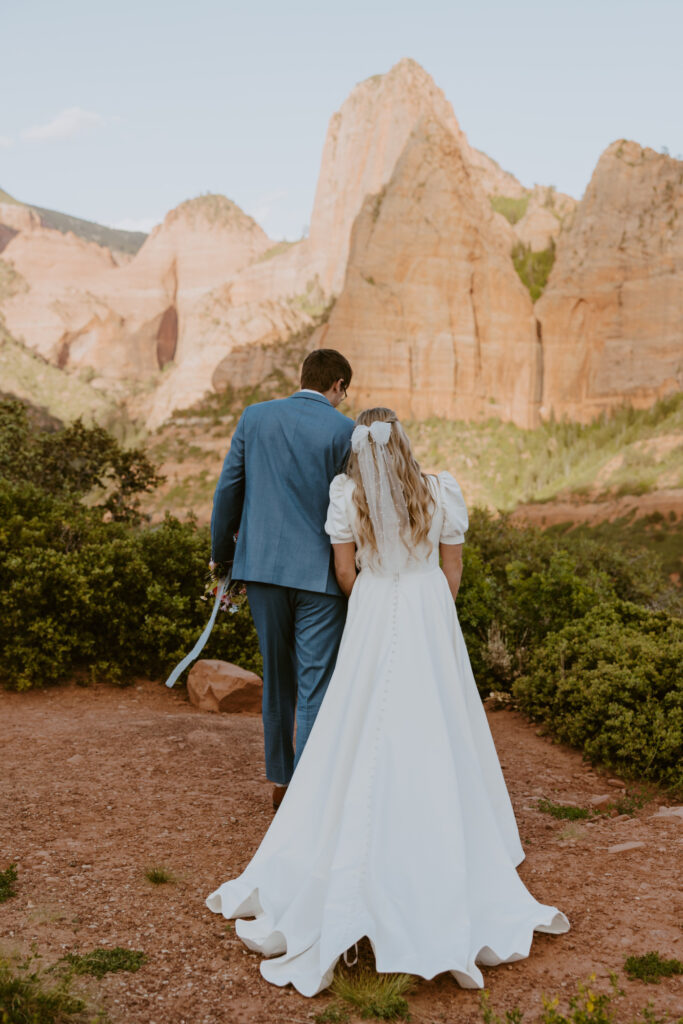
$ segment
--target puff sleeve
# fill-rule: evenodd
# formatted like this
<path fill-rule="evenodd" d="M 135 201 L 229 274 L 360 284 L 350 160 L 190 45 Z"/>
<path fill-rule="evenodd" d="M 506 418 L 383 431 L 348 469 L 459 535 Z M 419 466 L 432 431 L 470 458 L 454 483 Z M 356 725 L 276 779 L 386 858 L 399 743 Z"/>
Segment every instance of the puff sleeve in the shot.
<path fill-rule="evenodd" d="M 443 523 L 439 540 L 445 544 L 460 544 L 464 542 L 464 535 L 468 528 L 468 517 L 467 508 L 459 485 L 453 476 L 447 471 L 443 471 L 438 475 L 443 513 Z"/>
<path fill-rule="evenodd" d="M 334 477 L 330 485 L 329 494 L 330 499 L 328 508 L 327 517 L 324 528 L 332 544 L 353 542 L 354 538 L 350 524 L 345 493 L 345 487 L 348 477 L 344 474 L 340 474 Z"/>

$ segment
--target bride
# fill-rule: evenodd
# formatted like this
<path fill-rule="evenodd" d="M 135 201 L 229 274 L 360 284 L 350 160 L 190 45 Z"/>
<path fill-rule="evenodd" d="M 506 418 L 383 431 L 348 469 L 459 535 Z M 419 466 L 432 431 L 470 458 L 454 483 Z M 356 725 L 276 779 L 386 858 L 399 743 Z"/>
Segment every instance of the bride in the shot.
<path fill-rule="evenodd" d="M 221 885 L 206 901 L 212 911 L 237 920 L 236 932 L 248 948 L 264 953 L 260 971 L 266 980 L 280 986 L 292 983 L 301 994 L 311 997 L 331 983 L 338 958 L 366 935 L 371 942 L 378 972 L 403 972 L 429 978 L 448 970 L 464 988 L 483 988 L 484 978 L 477 964 L 495 965 L 528 957 L 534 931 L 558 934 L 569 931 L 569 920 L 557 908 L 537 902 L 514 870 L 524 858 L 514 814 L 487 720 L 473 677 L 454 602 L 460 582 L 462 545 L 469 520 L 459 486 L 451 474 L 424 475 L 414 457 L 405 431 L 392 410 L 375 407 L 358 416 L 347 471 L 332 480 L 326 530 L 332 542 L 338 583 L 349 597 L 347 619 L 334 674 L 285 798 L 253 859 L 240 876 Z"/>

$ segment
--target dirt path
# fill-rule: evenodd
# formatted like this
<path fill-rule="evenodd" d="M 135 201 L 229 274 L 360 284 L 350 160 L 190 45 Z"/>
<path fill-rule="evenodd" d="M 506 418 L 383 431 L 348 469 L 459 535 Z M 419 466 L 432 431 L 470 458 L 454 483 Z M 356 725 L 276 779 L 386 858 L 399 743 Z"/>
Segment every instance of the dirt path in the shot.
<path fill-rule="evenodd" d="M 85 952 L 96 946 L 124 946 L 146 951 L 150 961 L 136 974 L 111 974 L 88 986 L 114 1024 L 273 1024 L 309 1021 L 331 1001 L 327 994 L 308 1001 L 293 991 L 275 989 L 259 977 L 259 956 L 246 952 L 230 926 L 204 908 L 205 895 L 246 866 L 271 818 L 270 789 L 264 780 L 260 721 L 256 718 L 209 715 L 190 707 L 184 695 L 147 682 L 130 689 L 67 687 L 29 694 L 0 693 L 2 749 L 0 841 L 0 869 L 18 862 L 18 895 L 0 907 L 0 942 L 3 948 L 27 950 L 32 941 L 50 964 L 68 951 Z M 609 970 L 617 971 L 626 995 L 617 1003 L 620 1021 L 628 1022 L 650 997 L 659 1013 L 683 1005 L 683 980 L 678 976 L 653 986 L 627 980 L 623 972 L 624 957 L 653 950 L 683 960 L 680 869 L 683 846 L 683 819 L 657 815 L 657 801 L 648 803 L 634 816 L 568 825 L 537 810 L 538 797 L 584 804 L 593 796 L 620 790 L 582 762 L 580 754 L 545 739 L 515 711 L 487 713 L 527 853 L 518 873 L 537 899 L 557 906 L 568 915 L 573 928 L 564 936 L 535 935 L 529 959 L 482 970 L 497 1011 L 519 1005 L 531 1022 L 541 1010 L 541 993 L 569 996 L 577 981 L 596 971 L 598 987 L 606 989 Z M 420 983 L 410 1002 L 413 1021 L 422 1024 L 481 1022 L 477 992 L 460 989 L 448 974 Z M 154 888 L 143 876 L 147 866 L 167 866 L 178 881 Z M 609 848 L 630 842 L 643 844 L 617 853 Z"/>

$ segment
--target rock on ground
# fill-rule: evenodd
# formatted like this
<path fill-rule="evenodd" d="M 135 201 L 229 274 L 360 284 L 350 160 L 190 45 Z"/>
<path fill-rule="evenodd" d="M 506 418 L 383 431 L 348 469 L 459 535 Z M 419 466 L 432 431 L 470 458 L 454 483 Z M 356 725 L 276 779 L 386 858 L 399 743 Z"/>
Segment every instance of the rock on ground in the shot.
<path fill-rule="evenodd" d="M 189 701 L 201 711 L 257 714 L 261 712 L 262 690 L 262 679 L 257 675 L 228 662 L 212 659 L 198 660 L 190 672 L 187 683 Z"/>

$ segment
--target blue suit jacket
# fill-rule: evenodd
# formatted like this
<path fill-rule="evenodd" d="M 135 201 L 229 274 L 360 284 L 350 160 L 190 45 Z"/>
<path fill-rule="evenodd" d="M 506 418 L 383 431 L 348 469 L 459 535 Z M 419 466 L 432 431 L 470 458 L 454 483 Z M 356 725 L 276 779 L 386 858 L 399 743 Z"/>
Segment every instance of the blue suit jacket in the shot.
<path fill-rule="evenodd" d="M 249 405 L 240 417 L 215 491 L 211 524 L 212 556 L 215 561 L 231 561 L 234 552 L 233 577 L 238 580 L 268 583 L 328 594 L 341 594 L 334 575 L 329 537 L 324 531 L 331 479 L 343 469 L 349 451 L 354 422 L 336 410 L 321 393 L 297 392 L 288 398 Z M 232 535 L 239 530 L 236 548 Z"/>

